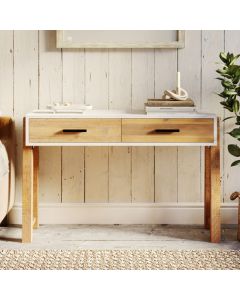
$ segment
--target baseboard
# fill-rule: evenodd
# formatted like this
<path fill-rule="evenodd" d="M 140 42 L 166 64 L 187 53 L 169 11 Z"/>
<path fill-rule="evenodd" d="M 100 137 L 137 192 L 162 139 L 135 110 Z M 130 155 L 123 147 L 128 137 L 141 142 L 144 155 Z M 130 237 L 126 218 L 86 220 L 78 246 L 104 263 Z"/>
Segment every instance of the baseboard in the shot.
<path fill-rule="evenodd" d="M 166 203 L 156 204 L 112 204 L 108 203 L 96 204 L 89 204 L 85 203 L 81 204 L 65 204 L 61 203 L 57 204 L 40 204 L 39 211 L 40 224 L 203 224 L 203 217 L 204 215 L 202 203 L 190 203 L 172 204 Z M 221 210 L 222 224 L 237 224 L 237 207 L 233 204 L 222 204 Z M 17 225 L 22 223 L 22 213 L 21 204 L 15 204 L 9 215 L 8 223 Z"/>

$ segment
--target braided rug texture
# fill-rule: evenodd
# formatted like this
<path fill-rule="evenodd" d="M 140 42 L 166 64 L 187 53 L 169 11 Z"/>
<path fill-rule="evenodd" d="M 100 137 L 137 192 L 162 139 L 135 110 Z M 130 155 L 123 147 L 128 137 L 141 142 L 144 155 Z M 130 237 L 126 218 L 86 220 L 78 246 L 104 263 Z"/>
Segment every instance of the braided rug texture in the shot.
<path fill-rule="evenodd" d="M 0 250 L 0 269 L 3 270 L 90 270 L 174 270 L 207 270 L 211 269 L 240 270 L 240 251 L 230 250 L 180 250 L 176 251 L 162 250 Z"/>

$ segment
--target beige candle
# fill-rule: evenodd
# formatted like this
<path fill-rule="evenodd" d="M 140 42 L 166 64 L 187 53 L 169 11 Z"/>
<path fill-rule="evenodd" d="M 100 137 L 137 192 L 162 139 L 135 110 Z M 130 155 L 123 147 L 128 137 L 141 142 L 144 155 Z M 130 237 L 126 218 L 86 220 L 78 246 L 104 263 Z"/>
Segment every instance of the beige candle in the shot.
<path fill-rule="evenodd" d="M 177 75 L 177 94 L 180 95 L 181 95 L 180 84 L 180 73 L 178 70 Z"/>

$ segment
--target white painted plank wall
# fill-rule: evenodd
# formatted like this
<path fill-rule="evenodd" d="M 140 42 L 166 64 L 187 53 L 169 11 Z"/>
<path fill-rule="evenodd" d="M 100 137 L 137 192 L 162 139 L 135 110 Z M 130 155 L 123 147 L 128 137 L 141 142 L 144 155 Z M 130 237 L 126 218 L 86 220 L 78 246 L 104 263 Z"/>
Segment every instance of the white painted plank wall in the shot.
<path fill-rule="evenodd" d="M 55 45 L 55 31 L 0 31 L 0 110 L 9 115 L 13 115 L 16 121 L 17 129 L 17 202 L 21 202 L 21 170 L 22 118 L 26 112 L 38 107 L 44 108 L 47 104 L 57 101 L 69 101 L 92 104 L 97 108 L 135 109 L 142 108 L 147 97 L 160 97 L 166 88 L 175 88 L 177 67 L 182 73 L 182 84 L 190 93 L 199 108 L 217 113 L 223 118 L 223 111 L 219 103 L 219 99 L 214 93 L 220 91 L 219 83 L 215 80 L 218 57 L 218 53 L 224 49 L 240 53 L 240 31 L 186 31 L 186 47 L 181 50 L 138 50 L 134 49 L 106 50 L 56 50 Z M 159 148 L 114 147 L 106 148 L 54 148 L 40 150 L 40 202 L 74 202 L 104 202 L 121 203 L 140 202 L 144 203 L 163 202 L 202 202 L 203 190 L 203 157 L 199 148 L 177 148 L 173 147 Z M 222 154 L 224 200 L 227 201 L 232 190 L 238 188 L 238 169 L 230 169 L 231 156 L 227 153 L 226 146 L 231 139 L 223 134 L 221 142 L 224 147 Z"/>
<path fill-rule="evenodd" d="M 224 117 L 224 112 L 222 107 L 220 104 L 221 98 L 216 94 L 221 90 L 221 86 L 220 81 L 215 79 L 218 75 L 215 70 L 219 68 L 219 66 L 216 62 L 220 62 L 219 53 L 225 49 L 224 41 L 225 31 L 202 31 L 202 89 L 201 87 L 202 99 L 201 108 L 205 111 L 212 112 L 216 113 L 222 120 Z M 220 158 L 221 162 L 221 173 L 223 177 L 225 173 L 224 165 L 223 148 L 225 141 L 226 136 L 223 132 L 223 123 L 224 122 L 220 121 L 221 137 L 220 144 L 221 150 L 221 154 Z M 226 184 L 222 177 L 222 196 Z"/>
<path fill-rule="evenodd" d="M 184 89 L 188 91 L 190 96 L 194 101 L 198 109 L 200 108 L 201 92 L 201 31 L 189 31 L 185 47 L 182 51 L 178 50 L 178 68 L 181 72 L 182 81 L 181 83 Z M 178 147 L 178 202 L 193 202 L 201 200 L 201 172 L 198 171 L 201 170 L 201 153 L 199 147 Z"/>
<path fill-rule="evenodd" d="M 132 147 L 132 202 L 139 202 L 150 203 L 154 202 L 154 147 Z M 154 98 L 154 50 L 152 49 L 148 50 L 144 49 L 133 49 L 132 52 L 132 109 L 142 109 L 147 98 Z"/>
<path fill-rule="evenodd" d="M 84 147 L 72 147 L 66 148 L 62 147 L 62 202 L 66 202 L 75 203 L 84 202 Z M 83 49 L 76 49 L 72 50 L 64 49 L 62 52 L 62 78 L 63 90 L 62 92 L 63 102 L 71 102 L 75 104 L 80 103 L 84 103 L 85 91 L 85 54 Z"/>
<path fill-rule="evenodd" d="M 56 102 L 62 102 L 62 55 L 61 50 L 55 48 L 56 40 L 56 36 L 55 31 L 40 31 L 39 34 L 39 108 L 46 108 L 46 105 Z M 40 148 L 39 155 L 40 153 L 39 177 L 39 182 L 40 186 L 39 195 L 41 202 L 61 202 L 62 194 L 62 151 L 61 147 L 54 147 L 52 148 Z"/>
<path fill-rule="evenodd" d="M 0 110 L 6 114 L 13 116 L 14 111 L 13 88 L 14 65 L 13 56 L 13 31 L 9 31 L 1 30 L 0 33 Z"/>
<path fill-rule="evenodd" d="M 17 156 L 16 161 L 16 195 L 21 199 L 22 192 L 21 187 L 22 179 L 21 175 L 22 171 L 22 133 L 23 117 L 27 112 L 38 108 L 38 31 L 19 31 L 14 31 L 14 75 L 12 85 L 14 93 L 14 112 L 13 116 L 15 121 L 16 131 L 16 152 Z"/>
<path fill-rule="evenodd" d="M 122 109 L 131 110 L 132 101 L 131 97 L 132 95 L 131 80 L 132 68 L 131 64 L 132 60 L 132 51 L 129 49 L 109 50 L 109 109 Z M 132 151 L 131 147 L 110 147 L 109 152 L 109 202 L 132 202 L 132 192 L 131 175 L 132 165 L 131 163 Z"/>
<path fill-rule="evenodd" d="M 158 202 L 164 201 L 169 202 L 178 202 L 178 163 L 177 165 L 178 158 L 178 147 L 155 147 L 155 201 Z M 155 98 L 161 98 L 165 89 L 174 89 L 176 86 L 177 62 L 177 49 L 155 49 Z"/>
<path fill-rule="evenodd" d="M 108 109 L 108 99 L 109 65 L 109 57 L 107 49 L 85 50 L 85 51 L 85 103 L 93 105 L 97 109 Z M 108 202 L 108 179 L 109 167 L 108 163 L 109 151 L 108 147 L 85 147 L 85 203 L 91 203 Z"/>

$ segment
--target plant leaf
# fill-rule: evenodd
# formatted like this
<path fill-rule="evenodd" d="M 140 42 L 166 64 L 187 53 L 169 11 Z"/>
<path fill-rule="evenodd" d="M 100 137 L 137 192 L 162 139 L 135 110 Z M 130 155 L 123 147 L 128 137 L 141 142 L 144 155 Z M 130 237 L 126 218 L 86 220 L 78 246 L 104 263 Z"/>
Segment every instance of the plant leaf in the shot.
<path fill-rule="evenodd" d="M 240 149 L 237 145 L 231 144 L 228 145 L 228 150 L 230 154 L 236 157 L 240 157 Z"/>
<path fill-rule="evenodd" d="M 234 129 L 230 132 L 227 133 L 229 134 L 233 137 L 239 139 L 240 137 L 240 128 L 236 128 Z"/>
<path fill-rule="evenodd" d="M 240 116 L 237 116 L 236 119 L 236 123 L 234 124 L 239 125 L 240 125 Z"/>
<path fill-rule="evenodd" d="M 240 79 L 240 75 L 235 75 L 233 79 L 232 80 L 233 84 L 238 84 L 238 83 Z"/>
<path fill-rule="evenodd" d="M 231 117 L 227 117 L 223 119 L 223 122 L 227 120 L 235 117 L 236 116 L 229 116 Z"/>
<path fill-rule="evenodd" d="M 224 93 L 229 96 L 233 95 L 237 95 L 237 92 L 236 91 L 232 89 L 228 90 L 225 89 Z"/>
<path fill-rule="evenodd" d="M 234 58 L 233 58 L 229 65 L 234 65 L 234 64 L 237 60 L 239 57 L 239 55 L 238 55 Z"/>
<path fill-rule="evenodd" d="M 233 109 L 236 114 L 239 110 L 239 101 L 235 100 L 237 101 L 234 101 Z"/>
<path fill-rule="evenodd" d="M 231 165 L 232 166 L 236 166 L 240 164 L 240 160 L 238 160 L 234 161 Z"/>
<path fill-rule="evenodd" d="M 227 62 L 227 54 L 223 52 L 220 52 L 219 56 L 221 60 L 225 63 Z"/>
<path fill-rule="evenodd" d="M 235 89 L 235 85 L 234 85 L 228 80 L 222 80 L 222 82 L 221 83 L 224 88 Z"/>

